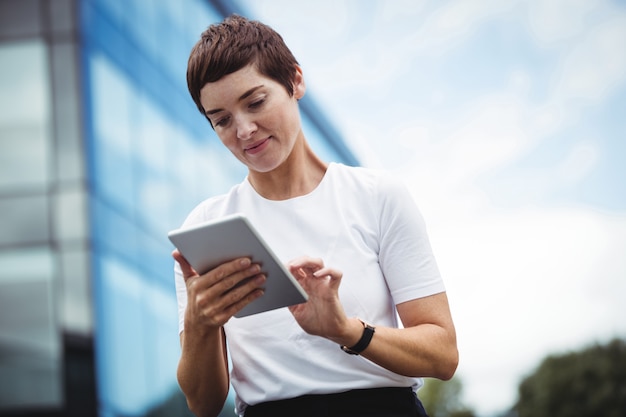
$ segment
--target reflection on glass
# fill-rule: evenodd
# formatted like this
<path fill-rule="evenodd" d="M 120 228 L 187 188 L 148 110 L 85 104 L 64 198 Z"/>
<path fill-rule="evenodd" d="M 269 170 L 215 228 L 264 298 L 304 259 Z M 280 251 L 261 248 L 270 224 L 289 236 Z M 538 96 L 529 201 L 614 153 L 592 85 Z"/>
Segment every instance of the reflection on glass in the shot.
<path fill-rule="evenodd" d="M 80 129 L 80 118 L 81 112 L 79 99 L 77 70 L 75 64 L 77 57 L 77 46 L 70 41 L 56 40 L 51 44 L 51 54 L 52 76 L 55 92 L 52 103 L 55 107 L 55 118 L 54 129 L 55 133 L 56 169 L 56 177 L 58 181 L 79 181 L 84 179 L 83 144 Z"/>
<path fill-rule="evenodd" d="M 49 90 L 46 76 L 47 68 L 44 43 L 35 41 L 0 44 L 0 117 L 0 190 L 7 189 L 19 190 L 25 187 L 45 186 L 49 169 L 49 141 L 48 137 L 49 117 Z"/>
<path fill-rule="evenodd" d="M 116 204 L 131 213 L 134 198 L 133 193 L 133 172 L 131 160 L 133 138 L 131 129 L 132 97 L 135 93 L 125 76 L 107 59 L 103 56 L 98 54 L 91 59 L 91 67 L 94 127 L 93 160 L 96 190 L 112 203 Z"/>
<path fill-rule="evenodd" d="M 0 411 L 4 408 L 14 408 L 24 406 L 58 406 L 62 400 L 60 381 L 60 344 L 53 319 L 52 281 L 54 274 L 54 258 L 48 246 L 36 248 L 0 251 L 0 258 L 0 352 Z"/>
<path fill-rule="evenodd" d="M 71 244 L 67 247 L 61 246 L 59 255 L 61 283 L 60 284 L 62 297 L 59 301 L 59 317 L 64 329 L 74 334 L 89 335 L 93 327 L 90 280 L 88 279 L 89 275 L 88 253 L 86 248 L 77 248 Z"/>
<path fill-rule="evenodd" d="M 48 209 L 49 207 L 47 195 L 43 194 L 39 195 L 20 197 L 8 197 L 0 198 L 0 231 L 0 245 L 10 245 L 41 244 L 47 242 L 50 236 L 48 217 Z"/>
<path fill-rule="evenodd" d="M 49 246 L 50 236 L 48 187 L 50 166 L 50 99 L 48 77 L 48 67 L 45 44 L 39 40 L 0 44 L 0 155 L 0 247 L 0 337 L 0 409 L 27 407 L 59 407 L 62 401 L 61 370 L 61 348 L 54 312 L 54 299 L 55 257 Z"/>

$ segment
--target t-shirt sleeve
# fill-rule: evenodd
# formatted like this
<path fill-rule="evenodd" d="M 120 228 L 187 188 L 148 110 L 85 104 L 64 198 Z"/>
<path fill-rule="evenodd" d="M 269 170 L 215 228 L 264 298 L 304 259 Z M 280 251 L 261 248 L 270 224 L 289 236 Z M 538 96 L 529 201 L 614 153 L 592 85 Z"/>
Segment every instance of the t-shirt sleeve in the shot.
<path fill-rule="evenodd" d="M 379 224 L 380 247 L 379 252 L 379 262 L 395 304 L 440 293 L 446 290 L 430 244 L 424 220 L 415 202 L 405 185 L 391 176 L 383 176 L 379 184 L 379 211 L 380 215 Z"/>

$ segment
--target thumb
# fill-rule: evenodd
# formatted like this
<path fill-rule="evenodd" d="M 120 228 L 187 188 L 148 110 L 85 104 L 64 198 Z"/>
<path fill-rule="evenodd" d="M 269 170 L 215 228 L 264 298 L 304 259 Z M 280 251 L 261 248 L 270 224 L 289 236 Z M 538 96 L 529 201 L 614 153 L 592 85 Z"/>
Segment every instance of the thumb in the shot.
<path fill-rule="evenodd" d="M 175 260 L 180 266 L 185 282 L 189 278 L 193 276 L 197 276 L 198 274 L 191 266 L 177 248 L 172 253 L 172 255 Z"/>

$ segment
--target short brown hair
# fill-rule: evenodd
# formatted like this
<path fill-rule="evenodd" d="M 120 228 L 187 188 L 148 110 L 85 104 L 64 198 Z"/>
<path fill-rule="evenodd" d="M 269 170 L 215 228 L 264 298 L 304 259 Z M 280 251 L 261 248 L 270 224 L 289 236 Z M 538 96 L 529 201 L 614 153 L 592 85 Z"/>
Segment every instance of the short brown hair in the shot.
<path fill-rule="evenodd" d="M 188 61 L 187 74 L 187 82 L 189 91 L 196 105 L 202 114 L 206 116 L 205 111 L 200 102 L 200 91 L 207 83 L 216 81 L 229 74 L 237 71 L 250 64 L 255 64 L 260 73 L 283 85 L 290 96 L 292 96 L 296 72 L 295 68 L 298 63 L 280 35 L 270 27 L 258 21 L 253 21 L 238 15 L 231 15 L 219 23 L 211 25 L 201 35 L 200 39 L 193 48 Z"/>

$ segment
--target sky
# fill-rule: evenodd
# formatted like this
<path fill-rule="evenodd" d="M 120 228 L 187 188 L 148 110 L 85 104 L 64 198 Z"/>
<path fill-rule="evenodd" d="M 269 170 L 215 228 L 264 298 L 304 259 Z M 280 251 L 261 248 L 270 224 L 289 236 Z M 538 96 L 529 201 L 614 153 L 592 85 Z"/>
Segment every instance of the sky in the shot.
<path fill-rule="evenodd" d="M 464 386 L 463 400 L 481 416 L 495 415 L 514 405 L 520 380 L 534 370 L 546 355 L 562 353 L 626 335 L 626 249 L 626 2 L 585 0 L 466 0 L 462 1 L 378 0 L 240 0 L 239 4 L 280 32 L 302 66 L 310 94 L 367 167 L 388 169 L 405 180 L 426 220 L 433 248 L 445 281 L 458 336 L 461 361 L 457 373 Z"/>

